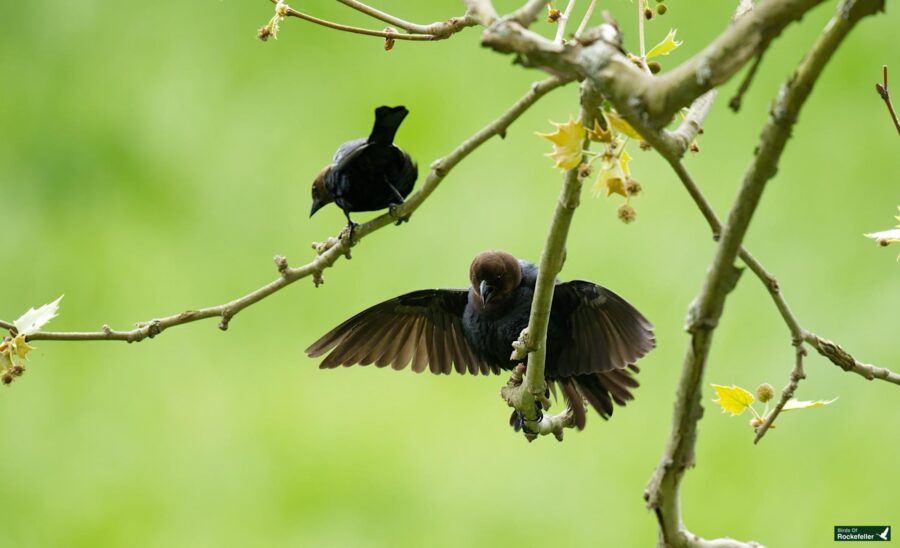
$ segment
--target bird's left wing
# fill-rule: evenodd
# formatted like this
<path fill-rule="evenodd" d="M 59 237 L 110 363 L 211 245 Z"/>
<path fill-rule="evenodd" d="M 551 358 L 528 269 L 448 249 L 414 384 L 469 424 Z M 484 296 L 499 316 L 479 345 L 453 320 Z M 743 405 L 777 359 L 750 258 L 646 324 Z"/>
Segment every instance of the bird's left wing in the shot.
<path fill-rule="evenodd" d="M 632 364 L 655 347 L 655 341 L 652 324 L 634 307 L 614 292 L 601 286 L 585 281 L 572 281 L 556 285 L 551 315 L 551 322 L 558 313 L 569 330 L 570 338 L 564 345 L 553 375 L 579 375 L 623 369 Z"/>
<path fill-rule="evenodd" d="M 468 296 L 467 290 L 431 290 L 416 291 L 385 301 L 359 313 L 337 326 L 305 350 L 310 357 L 318 357 L 330 352 L 319 368 L 334 368 L 341 366 L 374 364 L 379 367 L 391 366 L 394 370 L 401 370 L 411 363 L 413 371 L 422 372 L 427 368 L 435 374 L 448 374 L 454 370 L 460 373 L 480 374 L 499 373 L 499 368 L 488 364 L 475 353 L 463 334 L 462 319 Z"/>

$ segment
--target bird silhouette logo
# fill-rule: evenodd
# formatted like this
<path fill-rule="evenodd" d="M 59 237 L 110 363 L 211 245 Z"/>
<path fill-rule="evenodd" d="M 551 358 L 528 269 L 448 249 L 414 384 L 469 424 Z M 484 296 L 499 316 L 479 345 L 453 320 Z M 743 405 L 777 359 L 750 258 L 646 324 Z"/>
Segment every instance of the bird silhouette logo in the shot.
<path fill-rule="evenodd" d="M 878 534 L 878 538 L 879 537 L 883 540 L 889 540 L 890 528 L 888 525 L 882 533 Z"/>

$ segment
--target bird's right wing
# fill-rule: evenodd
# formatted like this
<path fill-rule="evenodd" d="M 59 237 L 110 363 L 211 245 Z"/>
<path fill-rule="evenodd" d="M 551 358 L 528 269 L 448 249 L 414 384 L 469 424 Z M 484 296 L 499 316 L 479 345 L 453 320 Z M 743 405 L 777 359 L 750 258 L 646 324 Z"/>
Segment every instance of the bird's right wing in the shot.
<path fill-rule="evenodd" d="M 582 375 L 623 369 L 632 364 L 655 347 L 655 341 L 652 324 L 635 308 L 621 297 L 610 290 L 590 282 L 576 280 L 559 284 L 555 288 L 551 315 L 559 314 L 568 320 L 570 339 L 564 346 L 553 374 L 561 376 Z"/>
<path fill-rule="evenodd" d="M 334 328 L 305 350 L 310 357 L 318 357 L 330 352 L 320 365 L 322 369 L 342 366 L 374 364 L 379 367 L 391 366 L 394 370 L 401 370 L 411 363 L 413 371 L 422 372 L 427 368 L 434 374 L 448 374 L 454 370 L 460 373 L 480 374 L 499 373 L 499 368 L 486 363 L 472 348 L 463 334 L 462 319 L 468 297 L 468 291 L 443 289 L 415 291 L 378 304 L 357 314 Z"/>

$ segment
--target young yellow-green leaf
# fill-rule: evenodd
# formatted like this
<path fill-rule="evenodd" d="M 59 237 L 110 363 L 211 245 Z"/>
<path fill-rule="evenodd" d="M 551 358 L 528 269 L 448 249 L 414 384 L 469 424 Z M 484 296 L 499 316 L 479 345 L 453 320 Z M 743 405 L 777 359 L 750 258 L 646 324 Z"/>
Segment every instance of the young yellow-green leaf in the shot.
<path fill-rule="evenodd" d="M 624 197 L 627 197 L 623 180 L 618 177 L 611 177 L 606 179 L 607 197 L 611 196 L 613 193 L 618 194 Z"/>
<path fill-rule="evenodd" d="M 629 164 L 632 158 L 627 152 L 623 150 L 619 160 L 620 167 L 624 176 L 626 179 L 630 177 L 630 173 Z"/>
<path fill-rule="evenodd" d="M 615 112 L 608 112 L 606 115 L 608 120 L 613 128 L 619 132 L 624 134 L 632 138 L 642 140 L 641 136 L 631 125 Z"/>
<path fill-rule="evenodd" d="M 21 334 L 16 336 L 13 342 L 13 346 L 17 355 L 21 358 L 26 358 L 27 354 L 32 350 L 34 350 L 34 347 L 28 344 L 25 339 L 25 335 Z"/>
<path fill-rule="evenodd" d="M 591 191 L 594 196 L 599 196 L 607 186 L 607 180 L 615 175 L 615 171 L 614 166 L 604 162 L 600 170 L 596 179 L 592 185 Z"/>
<path fill-rule="evenodd" d="M 649 50 L 646 55 L 646 60 L 656 56 L 667 55 L 683 44 L 680 42 L 675 40 L 676 30 L 671 28 L 665 39 Z"/>
<path fill-rule="evenodd" d="M 42 306 L 37 309 L 32 308 L 15 321 L 13 323 L 18 334 L 26 336 L 37 332 L 44 325 L 56 316 L 59 308 L 59 303 L 62 298 L 62 296 L 51 303 Z"/>
<path fill-rule="evenodd" d="M 727 387 L 722 385 L 712 384 L 719 398 L 713 401 L 721 406 L 723 410 L 728 412 L 734 416 L 740 415 L 745 409 L 751 405 L 754 400 L 753 395 L 748 391 L 740 387 L 736 386 Z"/>
<path fill-rule="evenodd" d="M 565 124 L 553 123 L 558 128 L 554 133 L 536 133 L 553 143 L 553 151 L 545 155 L 554 160 L 555 166 L 567 170 L 574 169 L 580 164 L 583 152 L 583 143 L 585 135 L 585 129 L 580 121 L 571 120 Z"/>
<path fill-rule="evenodd" d="M 799 401 L 794 399 L 788 400 L 788 401 L 783 408 L 783 411 L 806 409 L 824 406 L 832 403 L 838 399 L 837 397 L 830 400 Z"/>
<path fill-rule="evenodd" d="M 588 129 L 588 136 L 592 141 L 608 143 L 612 141 L 612 131 L 608 128 L 604 130 L 601 126 L 595 117 L 593 129 Z"/>

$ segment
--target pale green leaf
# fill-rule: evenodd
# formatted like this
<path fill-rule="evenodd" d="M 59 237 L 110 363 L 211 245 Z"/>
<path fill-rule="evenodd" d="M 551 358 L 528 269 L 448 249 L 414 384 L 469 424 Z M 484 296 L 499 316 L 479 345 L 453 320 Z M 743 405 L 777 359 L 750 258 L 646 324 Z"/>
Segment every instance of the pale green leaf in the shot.
<path fill-rule="evenodd" d="M 830 400 L 799 401 L 794 399 L 788 400 L 788 401 L 783 408 L 783 411 L 788 411 L 821 407 L 832 403 L 838 399 L 837 397 Z"/>
<path fill-rule="evenodd" d="M 51 303 L 42 306 L 37 309 L 32 308 L 15 321 L 13 323 L 18 333 L 25 336 L 35 333 L 48 322 L 52 319 L 57 316 L 60 301 L 63 297 L 61 296 Z"/>
<path fill-rule="evenodd" d="M 661 55 L 667 55 L 682 45 L 682 42 L 675 40 L 676 29 L 670 30 L 665 39 L 649 50 L 646 55 L 646 60 Z"/>

